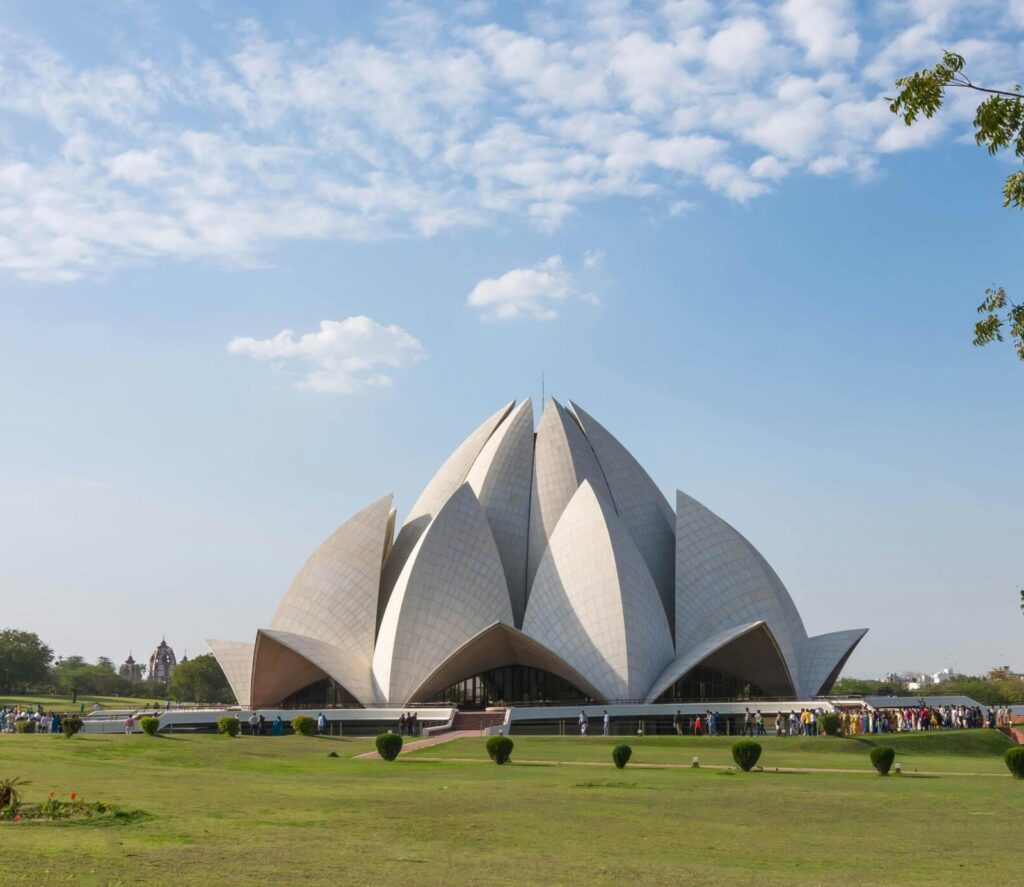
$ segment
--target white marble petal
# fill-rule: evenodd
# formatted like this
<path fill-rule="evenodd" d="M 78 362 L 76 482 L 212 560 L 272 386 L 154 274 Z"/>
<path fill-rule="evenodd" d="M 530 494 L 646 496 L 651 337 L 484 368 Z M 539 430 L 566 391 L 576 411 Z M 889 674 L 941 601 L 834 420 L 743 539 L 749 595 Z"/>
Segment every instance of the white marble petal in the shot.
<path fill-rule="evenodd" d="M 801 658 L 797 692 L 804 697 L 808 697 L 827 694 L 831 689 L 847 660 L 868 630 L 863 628 L 829 633 L 808 638 L 803 647 Z"/>
<path fill-rule="evenodd" d="M 271 629 L 258 630 L 254 660 L 251 703 L 255 706 L 265 707 L 279 704 L 284 698 L 323 677 L 329 677 L 344 687 L 362 706 L 371 705 L 380 701 L 376 696 L 369 663 L 346 650 L 312 637 Z"/>
<path fill-rule="evenodd" d="M 345 650 L 354 663 L 362 662 L 368 670 L 372 661 L 382 560 L 386 544 L 391 499 L 388 495 L 360 511 L 329 536 L 305 563 L 282 599 L 270 624 L 272 629 L 317 639 Z"/>
<path fill-rule="evenodd" d="M 254 643 L 215 639 L 207 639 L 207 643 L 226 677 L 239 705 L 243 708 L 249 706 L 254 653 Z"/>
<path fill-rule="evenodd" d="M 604 502 L 611 504 L 612 498 L 596 456 L 575 418 L 552 397 L 546 405 L 536 434 L 534 465 L 531 498 L 527 587 L 529 595 L 538 568 L 553 532 L 564 510 L 582 483 L 587 481 Z"/>
<path fill-rule="evenodd" d="M 605 497 L 598 496 L 588 480 L 583 482 L 561 515 L 536 574 L 522 631 L 562 658 L 598 689 L 605 701 L 641 699 L 673 656 L 672 638 L 658 592 L 635 543 Z"/>
<path fill-rule="evenodd" d="M 418 541 L 399 576 L 381 622 L 373 664 L 373 673 L 381 699 L 391 704 L 404 705 L 428 675 L 471 638 L 495 622 L 514 625 L 505 576 L 498 550 L 484 513 L 469 484 L 463 484 L 445 503 Z"/>
<path fill-rule="evenodd" d="M 425 488 L 410 510 L 395 540 L 383 569 L 378 600 L 378 625 L 399 576 L 411 552 L 432 518 L 463 483 L 486 442 L 512 409 L 516 401 L 511 401 L 500 409 L 479 426 L 456 449 L 446 460 Z"/>
<path fill-rule="evenodd" d="M 700 503 L 681 492 L 677 492 L 676 555 L 676 649 L 680 656 L 723 630 L 759 620 L 765 621 L 783 654 L 791 674 L 798 674 L 800 653 L 806 634 L 801 618 L 781 580 L 761 555 L 739 532 Z"/>
<path fill-rule="evenodd" d="M 647 702 L 654 702 L 674 683 L 696 667 L 702 665 L 729 672 L 759 685 L 770 696 L 794 696 L 793 679 L 771 632 L 763 620 L 726 629 L 704 640 L 674 660 L 657 679 L 646 694 Z"/>
<path fill-rule="evenodd" d="M 604 474 L 617 513 L 632 535 L 656 584 L 671 628 L 675 620 L 675 515 L 667 500 L 647 473 L 627 449 L 599 423 L 574 402 L 570 401 Z"/>
<path fill-rule="evenodd" d="M 526 602 L 526 579 L 533 456 L 533 420 L 532 401 L 528 398 L 514 409 L 487 441 L 476 460 L 466 479 L 476 495 L 486 515 L 499 551 L 507 580 L 510 598 L 516 625 L 521 626 Z"/>

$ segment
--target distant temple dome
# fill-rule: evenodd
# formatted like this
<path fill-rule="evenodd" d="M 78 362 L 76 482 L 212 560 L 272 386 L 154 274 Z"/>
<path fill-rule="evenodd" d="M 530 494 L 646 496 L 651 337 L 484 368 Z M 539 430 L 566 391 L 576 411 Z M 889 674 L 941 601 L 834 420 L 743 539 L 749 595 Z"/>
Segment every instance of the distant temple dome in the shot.
<path fill-rule="evenodd" d="M 146 676 L 146 680 L 155 682 L 166 683 L 170 678 L 177 663 L 173 649 L 163 639 L 150 657 Z"/>
<path fill-rule="evenodd" d="M 120 667 L 118 673 L 120 677 L 132 680 L 141 680 L 143 677 L 143 666 L 135 661 L 130 651 L 128 658 Z"/>
<path fill-rule="evenodd" d="M 397 535 L 390 494 L 361 510 L 327 538 L 298 573 L 267 628 L 258 630 L 255 642 L 208 641 L 242 706 L 266 707 L 287 704 L 405 705 L 414 702 L 483 703 L 495 701 L 586 700 L 597 702 L 812 696 L 828 693 L 866 628 L 809 637 L 788 591 L 765 559 L 737 530 L 685 493 L 677 492 L 674 510 L 639 463 L 607 430 L 577 405 L 548 400 L 535 433 L 532 402 L 508 403 L 475 430 L 448 458 L 412 507 Z"/>

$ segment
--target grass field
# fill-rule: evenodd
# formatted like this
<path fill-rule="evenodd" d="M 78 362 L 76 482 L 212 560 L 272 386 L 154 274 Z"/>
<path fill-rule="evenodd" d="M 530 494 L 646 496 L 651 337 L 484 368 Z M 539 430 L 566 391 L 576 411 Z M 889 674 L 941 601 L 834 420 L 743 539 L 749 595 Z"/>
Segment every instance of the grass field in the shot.
<path fill-rule="evenodd" d="M 46 695 L 0 695 L 0 707 L 6 706 L 11 707 L 19 706 L 35 708 L 41 704 L 46 711 L 69 712 L 78 712 L 83 702 L 87 713 L 93 709 L 93 704 L 98 703 L 102 709 L 117 709 L 141 707 L 159 701 L 156 697 L 149 698 L 96 696 L 86 695 L 79 695 L 74 703 L 70 696 Z"/>
<path fill-rule="evenodd" d="M 0 775 L 29 778 L 26 802 L 68 792 L 149 812 L 149 819 L 129 825 L 1 823 L 4 884 L 116 885 L 249 883 L 410 885 L 833 884 L 988 884 L 1013 870 L 1024 808 L 1024 783 L 1011 779 L 1000 760 L 1007 740 L 988 731 L 892 737 L 906 769 L 977 774 L 881 778 L 856 772 L 752 773 L 707 769 L 662 769 L 529 765 L 526 760 L 605 762 L 615 740 L 518 736 L 511 766 L 483 763 L 483 739 L 459 740 L 389 763 L 351 758 L 373 746 L 368 739 L 245 738 L 180 734 L 161 738 L 87 735 L 74 737 L 0 736 Z M 762 764 L 847 769 L 868 767 L 866 748 L 854 740 L 767 739 Z M 694 752 L 708 763 L 727 761 L 729 741 L 650 737 L 631 741 L 635 761 L 687 763 Z M 482 763 L 453 762 L 452 757 L 473 757 Z"/>

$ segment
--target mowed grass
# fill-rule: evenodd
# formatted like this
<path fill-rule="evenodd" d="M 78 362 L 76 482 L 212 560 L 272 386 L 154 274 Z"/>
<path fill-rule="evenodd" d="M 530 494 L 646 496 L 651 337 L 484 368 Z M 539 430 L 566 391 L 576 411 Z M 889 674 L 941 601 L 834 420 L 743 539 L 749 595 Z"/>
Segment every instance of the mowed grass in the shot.
<path fill-rule="evenodd" d="M 105 709 L 115 709 L 138 708 L 147 705 L 151 706 L 158 701 L 157 697 L 144 698 L 105 696 L 79 695 L 76 702 L 69 696 L 38 695 L 0 695 L 0 707 L 12 707 L 21 706 L 35 710 L 40 704 L 46 711 L 69 712 L 79 712 L 84 702 L 86 714 L 92 711 L 94 703 Z"/>
<path fill-rule="evenodd" d="M 129 825 L 98 827 L 80 824 L 0 823 L 5 884 L 121 885 L 259 883 L 374 885 L 423 885 L 820 884 L 987 884 L 1002 872 L 1019 841 L 1024 784 L 1008 776 L 881 777 L 857 773 L 742 773 L 709 769 L 658 769 L 444 762 L 427 762 L 409 753 L 393 763 L 351 757 L 373 747 L 370 739 L 180 735 L 158 738 L 142 736 L 0 736 L 0 775 L 27 778 L 26 801 L 42 801 L 51 790 L 147 811 L 151 818 Z M 1002 766 L 993 733 L 909 736 L 905 752 L 956 771 L 998 772 Z M 517 737 L 513 759 L 603 757 L 613 744 L 601 739 Z M 705 754 L 727 753 L 724 742 L 651 737 L 633 744 L 635 758 L 691 754 L 692 743 Z M 780 740 L 765 741 L 765 765 L 784 753 L 826 766 L 847 754 L 842 745 L 821 739 L 818 751 L 795 739 L 787 753 Z M 483 738 L 432 748 L 482 758 Z"/>
<path fill-rule="evenodd" d="M 893 746 L 904 772 L 992 773 L 1001 775 L 1007 772 L 1001 756 L 1012 743 L 1006 736 L 994 730 L 972 730 L 943 733 L 915 733 L 849 737 L 757 737 L 763 753 L 757 765 L 766 768 L 820 768 L 850 770 L 871 770 L 869 751 L 875 745 Z M 694 755 L 705 765 L 733 766 L 731 748 L 739 737 L 617 736 L 566 737 L 513 735 L 515 760 L 523 761 L 609 763 L 614 746 L 627 743 L 632 749 L 631 764 L 666 764 L 689 765 Z M 488 759 L 482 743 L 475 739 L 461 739 L 433 747 L 409 752 L 409 756 L 450 759 Z"/>

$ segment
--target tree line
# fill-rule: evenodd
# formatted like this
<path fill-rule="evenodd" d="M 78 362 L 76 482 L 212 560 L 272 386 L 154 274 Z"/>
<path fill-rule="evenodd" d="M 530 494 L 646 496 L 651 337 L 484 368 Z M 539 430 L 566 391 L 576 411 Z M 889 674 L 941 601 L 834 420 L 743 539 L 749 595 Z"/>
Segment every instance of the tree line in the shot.
<path fill-rule="evenodd" d="M 922 696 L 939 696 L 962 695 L 969 696 L 984 705 L 992 706 L 1024 704 L 1024 679 L 996 679 L 985 677 L 959 676 L 938 684 L 928 685 L 918 690 L 909 691 L 903 683 L 851 678 L 842 678 L 835 683 L 831 692 L 835 695 Z"/>
<path fill-rule="evenodd" d="M 100 657 L 92 664 L 77 654 L 55 659 L 54 651 L 34 632 L 7 628 L 0 631 L 0 691 L 9 694 L 55 694 L 71 696 L 74 700 L 79 695 L 118 696 L 174 700 L 180 702 L 234 703 L 235 699 L 223 672 L 213 655 L 201 655 L 176 666 L 167 684 L 119 676 L 113 661 L 107 657 Z"/>

